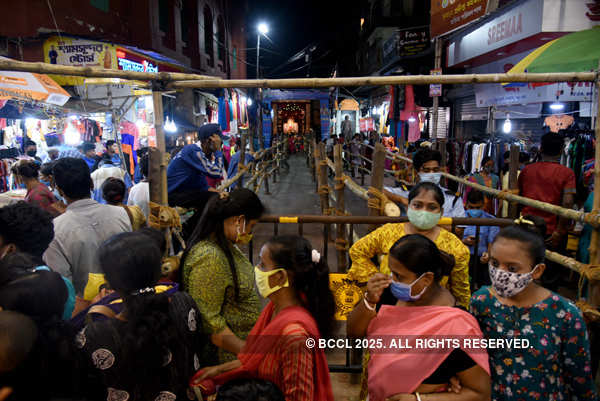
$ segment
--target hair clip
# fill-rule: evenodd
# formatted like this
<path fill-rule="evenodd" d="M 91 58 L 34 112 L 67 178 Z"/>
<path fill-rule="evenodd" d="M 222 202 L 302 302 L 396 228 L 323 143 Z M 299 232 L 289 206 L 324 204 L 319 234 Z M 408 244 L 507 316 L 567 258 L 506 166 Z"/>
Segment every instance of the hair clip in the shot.
<path fill-rule="evenodd" d="M 155 293 L 155 289 L 152 287 L 148 287 L 140 289 L 139 289 L 132 292 L 131 295 L 135 296 L 138 295 L 149 293 Z"/>

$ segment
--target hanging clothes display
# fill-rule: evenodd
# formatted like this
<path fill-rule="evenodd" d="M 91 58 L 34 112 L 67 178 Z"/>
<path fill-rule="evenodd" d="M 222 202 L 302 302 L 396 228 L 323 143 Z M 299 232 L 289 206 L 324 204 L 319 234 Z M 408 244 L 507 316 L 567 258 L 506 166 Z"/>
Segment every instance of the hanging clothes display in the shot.
<path fill-rule="evenodd" d="M 558 133 L 560 130 L 567 129 L 573 125 L 575 120 L 573 116 L 569 115 L 561 114 L 563 115 L 553 115 L 546 117 L 544 121 L 544 125 L 550 129 L 550 132 Z"/>

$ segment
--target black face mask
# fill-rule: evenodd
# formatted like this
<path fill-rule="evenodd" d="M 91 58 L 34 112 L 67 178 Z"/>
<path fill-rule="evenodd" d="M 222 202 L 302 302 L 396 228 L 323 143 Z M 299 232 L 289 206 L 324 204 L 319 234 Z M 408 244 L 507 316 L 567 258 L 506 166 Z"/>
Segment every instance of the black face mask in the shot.
<path fill-rule="evenodd" d="M 37 152 L 36 150 L 29 150 L 25 153 L 30 157 L 35 157 Z"/>

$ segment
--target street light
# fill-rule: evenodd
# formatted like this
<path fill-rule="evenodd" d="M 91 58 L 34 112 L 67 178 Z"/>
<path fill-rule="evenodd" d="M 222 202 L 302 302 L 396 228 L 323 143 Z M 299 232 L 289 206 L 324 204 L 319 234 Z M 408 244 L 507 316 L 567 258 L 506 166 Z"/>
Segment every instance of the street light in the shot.
<path fill-rule="evenodd" d="M 266 35 L 269 31 L 267 24 L 263 22 L 262 22 L 258 24 L 257 47 L 257 54 L 256 73 L 256 77 L 258 80 L 259 76 L 259 63 L 260 45 L 260 41 L 261 35 Z"/>
<path fill-rule="evenodd" d="M 257 47 L 256 70 L 256 79 L 260 78 L 259 66 L 260 58 L 260 39 L 262 35 L 266 35 L 269 31 L 267 24 L 263 22 L 259 23 L 257 28 L 258 32 L 257 37 Z M 263 141 L 262 137 L 263 133 L 262 122 L 262 91 L 260 87 L 258 90 L 258 96 L 257 119 L 257 132 L 259 139 L 259 143 L 262 150 L 263 145 Z"/>

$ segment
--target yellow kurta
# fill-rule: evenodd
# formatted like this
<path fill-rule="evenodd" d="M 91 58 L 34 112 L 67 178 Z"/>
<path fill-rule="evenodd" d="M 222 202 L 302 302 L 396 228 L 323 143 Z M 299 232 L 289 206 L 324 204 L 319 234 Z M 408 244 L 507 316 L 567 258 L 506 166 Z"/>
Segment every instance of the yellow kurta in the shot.
<path fill-rule="evenodd" d="M 388 253 L 395 242 L 406 234 L 403 222 L 384 225 L 361 239 L 352 246 L 349 252 L 352 260 L 352 266 L 348 273 L 349 279 L 365 282 L 374 274 L 378 272 L 390 274 L 388 263 Z M 469 263 L 470 253 L 468 247 L 461 242 L 455 235 L 440 227 L 440 234 L 434 242 L 440 250 L 453 255 L 456 263 L 449 277 L 445 276 L 440 280 L 440 284 L 450 290 L 456 299 L 459 305 L 468 308 L 471 295 L 469 281 Z M 370 260 L 375 256 L 384 255 L 379 268 Z"/>

